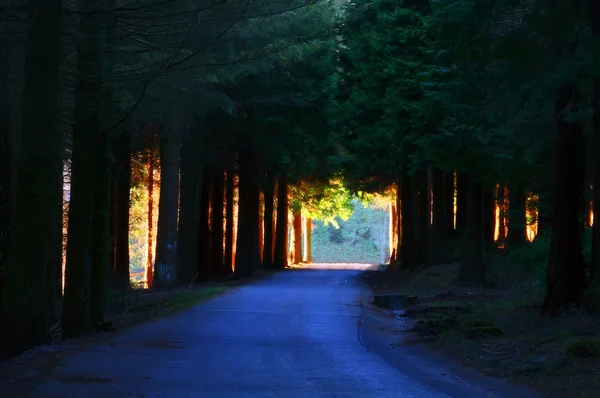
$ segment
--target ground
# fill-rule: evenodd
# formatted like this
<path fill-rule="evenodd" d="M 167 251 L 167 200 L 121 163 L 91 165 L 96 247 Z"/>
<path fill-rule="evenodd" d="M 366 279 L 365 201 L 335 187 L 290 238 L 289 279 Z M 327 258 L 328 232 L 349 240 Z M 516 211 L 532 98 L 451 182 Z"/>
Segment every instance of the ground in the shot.
<path fill-rule="evenodd" d="M 117 333 L 102 334 L 73 343 L 74 349 L 60 354 L 60 360 L 45 368 L 45 372 L 30 391 L 21 390 L 21 396 L 37 398 L 80 397 L 185 397 L 198 396 L 223 397 L 268 396 L 305 397 L 458 397 L 462 398 L 495 397 L 532 397 L 536 395 L 527 390 L 512 387 L 498 380 L 482 376 L 423 351 L 401 344 L 401 333 L 407 323 L 372 305 L 372 293 L 362 281 L 365 265 L 318 265 L 282 271 L 271 276 L 232 288 L 200 304 Z"/>
<path fill-rule="evenodd" d="M 592 317 L 577 309 L 555 318 L 540 316 L 543 290 L 536 280 L 518 275 L 505 275 L 505 281 L 495 281 L 494 286 L 476 288 L 458 285 L 454 282 L 458 273 L 458 264 L 448 264 L 401 272 L 396 269 L 370 276 L 369 283 L 377 293 L 392 293 L 418 297 L 418 304 L 410 306 L 402 315 L 412 326 L 410 332 L 405 333 L 405 344 L 411 342 L 426 343 L 429 347 L 489 375 L 505 379 L 535 388 L 548 397 L 590 398 L 597 397 L 600 384 L 600 317 Z"/>

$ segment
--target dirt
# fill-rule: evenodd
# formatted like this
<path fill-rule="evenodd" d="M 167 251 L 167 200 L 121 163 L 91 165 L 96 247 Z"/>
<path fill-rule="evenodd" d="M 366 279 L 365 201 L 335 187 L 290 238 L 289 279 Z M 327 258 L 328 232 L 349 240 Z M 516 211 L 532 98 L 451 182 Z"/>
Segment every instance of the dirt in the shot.
<path fill-rule="evenodd" d="M 459 266 L 452 264 L 420 268 L 410 272 L 391 269 L 385 272 L 371 273 L 365 277 L 376 294 L 387 293 L 419 295 L 419 303 L 407 309 L 402 315 L 413 320 L 414 326 L 407 336 L 398 336 L 406 344 L 423 343 L 443 354 L 474 368 L 485 374 L 505 379 L 512 382 L 534 388 L 547 397 L 596 398 L 600 387 L 600 316 L 592 316 L 576 309 L 555 318 L 540 315 L 543 290 L 539 282 L 520 274 L 509 275 L 505 273 L 494 280 L 492 285 L 485 287 L 472 287 L 455 284 Z"/>
<path fill-rule="evenodd" d="M 29 393 L 38 383 L 52 374 L 54 368 L 59 366 L 63 357 L 75 351 L 102 344 L 107 342 L 123 331 L 140 324 L 164 316 L 171 315 L 176 312 L 192 306 L 234 287 L 269 276 L 274 272 L 268 271 L 256 272 L 253 278 L 237 280 L 232 279 L 216 283 L 211 283 L 185 288 L 178 288 L 161 291 L 134 289 L 122 296 L 110 295 L 109 300 L 109 309 L 104 327 L 106 331 L 74 339 L 64 340 L 60 339 L 60 329 L 57 324 L 52 330 L 52 342 L 47 345 L 36 347 L 14 358 L 0 362 L 0 388 L 2 398 L 15 397 L 27 397 Z M 155 341 L 152 348 L 178 349 L 182 348 L 180 342 L 172 341 Z M 91 376 L 82 375 L 76 380 L 91 383 L 101 383 L 110 381 L 97 379 Z"/>

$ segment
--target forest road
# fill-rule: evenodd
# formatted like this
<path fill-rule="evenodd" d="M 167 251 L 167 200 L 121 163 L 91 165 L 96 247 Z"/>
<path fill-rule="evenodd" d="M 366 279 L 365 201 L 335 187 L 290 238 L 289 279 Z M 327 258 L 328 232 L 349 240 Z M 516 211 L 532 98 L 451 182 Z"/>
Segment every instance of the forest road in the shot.
<path fill-rule="evenodd" d="M 364 308 L 368 288 L 361 281 L 360 274 L 368 265 L 316 265 L 306 268 L 286 270 L 266 279 L 240 286 L 197 306 L 168 317 L 158 319 L 126 331 L 109 342 L 66 355 L 61 363 L 33 393 L 32 397 L 59 398 L 142 397 L 146 398 L 221 397 L 292 397 L 423 398 L 453 397 L 460 398 L 521 396 L 511 388 L 499 393 L 487 385 L 475 385 L 451 377 L 430 363 L 419 367 L 420 358 L 394 350 L 375 332 L 384 330 L 382 316 Z"/>

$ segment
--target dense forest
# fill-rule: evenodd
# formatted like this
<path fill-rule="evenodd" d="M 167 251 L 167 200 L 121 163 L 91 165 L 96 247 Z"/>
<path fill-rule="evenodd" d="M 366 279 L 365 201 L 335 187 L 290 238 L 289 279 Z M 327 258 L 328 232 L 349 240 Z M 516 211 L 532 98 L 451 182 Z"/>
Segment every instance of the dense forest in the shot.
<path fill-rule="evenodd" d="M 329 0 L 92 0 L 64 1 L 24 0 L 0 6 L 0 344 L 3 356 L 12 356 L 49 341 L 58 324 L 64 339 L 104 330 L 108 296 L 131 289 L 136 278 L 148 289 L 162 289 L 231 277 L 246 277 L 261 269 L 281 269 L 293 263 L 310 262 L 313 219 L 327 224 L 351 215 L 353 197 L 381 205 L 388 213 L 389 261 L 403 268 L 459 261 L 461 283 L 485 284 L 488 252 L 514 253 L 535 247 L 540 272 L 547 281 L 541 315 L 555 315 L 573 305 L 594 312 L 600 308 L 600 224 L 593 222 L 593 214 L 599 212 L 600 144 L 600 3 L 590 0 L 352 0 L 345 2 Z"/>

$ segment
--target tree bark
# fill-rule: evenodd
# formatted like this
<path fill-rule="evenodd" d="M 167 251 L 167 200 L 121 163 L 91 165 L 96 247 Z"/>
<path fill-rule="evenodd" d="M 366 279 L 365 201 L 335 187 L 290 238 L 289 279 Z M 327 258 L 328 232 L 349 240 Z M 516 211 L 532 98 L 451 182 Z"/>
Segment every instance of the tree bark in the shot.
<path fill-rule="evenodd" d="M 256 269 L 260 268 L 261 263 L 258 238 L 259 194 L 260 194 L 258 173 L 256 162 L 254 143 L 250 133 L 245 132 L 242 136 L 242 141 L 239 153 L 239 193 L 238 226 L 237 243 L 235 265 L 234 273 L 241 277 L 251 276 Z"/>
<path fill-rule="evenodd" d="M 224 190 L 224 171 L 221 169 L 216 169 L 213 175 L 212 197 L 211 201 L 212 205 L 211 220 L 211 229 L 212 235 L 211 240 L 212 244 L 211 253 L 211 273 L 212 277 L 219 277 L 226 275 L 224 265 L 224 230 L 223 225 L 224 201 L 225 197 Z"/>
<path fill-rule="evenodd" d="M 160 178 L 159 209 L 157 228 L 156 246 L 155 267 L 153 285 L 158 288 L 164 288 L 173 284 L 176 280 L 177 230 L 179 199 L 179 175 L 181 144 L 181 122 L 178 114 L 173 114 L 171 120 L 171 124 L 159 139 Z"/>
<path fill-rule="evenodd" d="M 197 280 L 198 253 L 201 199 L 203 175 L 203 165 L 200 159 L 200 138 L 197 132 L 188 131 L 184 134 L 181 148 L 180 183 L 180 204 L 177 243 L 177 253 L 176 266 L 178 283 L 185 285 L 193 283 Z"/>
<path fill-rule="evenodd" d="M 417 218 L 415 227 L 417 236 L 417 265 L 425 264 L 428 261 L 427 256 L 428 236 L 430 228 L 431 212 L 431 196 L 430 185 L 428 179 L 427 171 L 423 170 L 416 175 L 417 191 Z"/>
<path fill-rule="evenodd" d="M 94 250 L 93 222 L 96 197 L 96 176 L 98 138 L 101 134 L 100 111 L 104 105 L 102 99 L 102 83 L 103 69 L 100 39 L 106 28 L 103 23 L 104 15 L 97 10 L 103 6 L 103 2 L 87 1 L 80 3 L 79 39 L 77 53 L 77 68 L 78 72 L 75 91 L 76 100 L 72 138 L 71 187 L 71 198 L 69 208 L 69 216 L 66 272 L 62 319 L 62 338 L 76 337 L 93 331 L 94 325 L 91 308 L 91 284 Z"/>
<path fill-rule="evenodd" d="M 265 232 L 264 215 L 263 211 L 264 207 L 264 197 L 259 192 L 259 202 L 258 225 L 258 242 L 261 264 L 263 264 L 264 237 Z"/>
<path fill-rule="evenodd" d="M 443 178 L 443 191 L 445 207 L 445 213 L 447 218 L 446 223 L 448 229 L 447 234 L 448 237 L 452 237 L 454 233 L 455 228 L 454 224 L 455 212 L 454 206 L 455 196 L 455 189 L 454 172 L 445 172 Z"/>
<path fill-rule="evenodd" d="M 210 201 L 212 194 L 213 183 L 212 179 L 214 172 L 212 167 L 205 165 L 203 175 L 200 210 L 199 237 L 197 245 L 199 251 L 197 268 L 198 274 L 198 278 L 200 282 L 205 282 L 209 280 L 211 276 L 211 237 L 211 227 L 210 223 L 211 219 L 210 205 Z"/>
<path fill-rule="evenodd" d="M 557 154 L 554 187 L 554 210 L 552 218 L 552 233 L 547 273 L 547 288 L 542 310 L 542 314 L 548 313 L 554 315 L 562 308 L 566 308 L 570 303 L 580 304 L 586 283 L 580 235 L 579 209 L 585 175 L 585 138 L 583 132 L 582 122 L 568 120 L 568 113 L 576 107 L 581 98 L 578 90 L 577 83 L 569 83 L 559 88 L 556 96 L 555 115 L 557 122 Z"/>
<path fill-rule="evenodd" d="M 526 192 L 523 185 L 518 183 L 513 183 L 509 188 L 509 202 L 508 231 L 507 242 L 510 248 L 515 248 L 521 247 L 527 243 L 526 202 Z"/>
<path fill-rule="evenodd" d="M 264 199 L 264 235 L 263 254 L 262 259 L 264 267 L 268 269 L 273 267 L 273 261 L 274 217 L 274 178 L 272 172 L 267 171 L 265 176 Z"/>
<path fill-rule="evenodd" d="M 46 275 L 50 250 L 48 237 L 52 235 L 54 224 L 53 216 L 56 203 L 52 202 L 56 188 L 55 184 L 56 174 L 62 174 L 59 156 L 61 144 L 61 138 L 57 128 L 58 68 L 59 59 L 61 20 L 61 2 L 52 2 L 33 0 L 30 5 L 36 9 L 36 18 L 30 18 L 25 51 L 22 134 L 22 142 L 27 142 L 27 151 L 22 151 L 16 171 L 18 175 L 15 190 L 15 203 L 8 256 L 4 270 L 4 285 L 2 291 L 2 324 L 11 326 L 0 328 L 1 340 L 0 346 L 6 355 L 14 355 L 40 344 L 48 342 L 50 337 L 47 314 L 48 302 Z"/>
<path fill-rule="evenodd" d="M 302 246 L 302 219 L 301 210 L 298 210 L 293 213 L 293 224 L 294 246 L 294 258 L 293 260 L 294 264 L 298 264 L 302 262 L 303 257 Z"/>
<path fill-rule="evenodd" d="M 305 232 L 305 251 L 304 262 L 309 264 L 313 262 L 312 255 L 312 218 L 308 217 L 306 217 Z"/>
<path fill-rule="evenodd" d="M 499 209 L 498 228 L 498 242 L 502 243 L 506 240 L 507 236 L 507 220 L 506 192 L 506 188 L 505 184 L 500 183 L 498 186 L 496 196 L 496 202 Z"/>
<path fill-rule="evenodd" d="M 128 131 L 124 131 L 114 142 L 114 146 L 115 166 L 118 171 L 115 177 L 116 181 L 115 204 L 115 260 L 114 265 L 115 285 L 118 290 L 123 291 L 130 287 L 129 229 L 130 219 L 129 213 L 130 207 L 131 175 L 131 135 Z"/>
<path fill-rule="evenodd" d="M 288 266 L 288 185 L 285 177 L 280 177 L 278 180 L 277 193 L 277 213 L 275 239 L 274 256 L 274 268 L 278 269 L 282 269 Z"/>
<path fill-rule="evenodd" d="M 468 188 L 467 177 L 462 173 L 457 173 L 456 180 L 456 221 L 455 232 L 458 237 L 466 233 L 467 218 L 468 194 Z"/>
<path fill-rule="evenodd" d="M 402 178 L 401 189 L 401 233 L 400 258 L 402 268 L 411 268 L 418 265 L 418 249 L 417 238 L 415 228 L 416 218 L 415 220 L 417 203 L 414 199 L 416 195 L 413 178 L 405 174 Z"/>
<path fill-rule="evenodd" d="M 154 186 L 156 162 L 155 143 L 154 131 L 151 131 L 152 136 L 150 138 L 151 143 L 148 152 L 148 166 L 147 189 L 148 196 L 147 209 L 147 221 L 148 225 L 147 232 L 147 252 L 146 279 L 147 287 L 151 289 L 153 280 L 154 254 Z"/>
<path fill-rule="evenodd" d="M 467 219 L 466 232 L 464 239 L 465 248 L 464 253 L 464 259 L 461 263 L 459 274 L 459 281 L 473 284 L 480 284 L 484 283 L 484 269 L 482 252 L 483 234 L 482 225 L 482 187 L 480 182 L 465 174 L 460 176 L 467 187 L 466 208 Z"/>
<path fill-rule="evenodd" d="M 233 253 L 235 241 L 234 218 L 234 171 L 232 165 L 227 169 L 226 176 L 226 211 L 225 242 L 225 261 L 224 259 L 225 274 L 229 274 L 233 273 Z"/>

